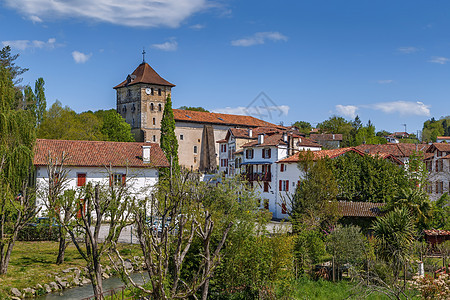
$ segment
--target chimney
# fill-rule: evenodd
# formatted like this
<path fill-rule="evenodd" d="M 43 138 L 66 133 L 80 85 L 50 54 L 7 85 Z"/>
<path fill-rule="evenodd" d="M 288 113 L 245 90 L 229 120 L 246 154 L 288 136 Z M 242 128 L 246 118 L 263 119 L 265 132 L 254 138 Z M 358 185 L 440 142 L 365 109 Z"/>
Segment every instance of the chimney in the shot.
<path fill-rule="evenodd" d="M 333 140 L 335 140 L 335 134 L 333 134 L 332 137 Z"/>
<path fill-rule="evenodd" d="M 253 132 L 252 128 L 249 128 L 248 130 L 248 134 L 250 138 L 252 138 L 252 134 Z"/>
<path fill-rule="evenodd" d="M 283 132 L 283 140 L 286 144 L 288 141 L 288 137 L 286 132 Z"/>
<path fill-rule="evenodd" d="M 258 144 L 263 144 L 264 142 L 264 134 L 259 134 L 258 137 Z"/>
<path fill-rule="evenodd" d="M 142 146 L 142 150 L 143 152 L 142 156 L 144 164 L 145 163 L 150 163 L 150 152 L 151 146 Z"/>

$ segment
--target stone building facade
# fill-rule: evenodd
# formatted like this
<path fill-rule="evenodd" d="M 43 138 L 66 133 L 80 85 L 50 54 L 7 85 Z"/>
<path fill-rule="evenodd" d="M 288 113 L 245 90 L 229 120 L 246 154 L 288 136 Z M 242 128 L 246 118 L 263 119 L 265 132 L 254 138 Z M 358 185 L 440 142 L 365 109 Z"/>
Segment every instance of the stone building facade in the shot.
<path fill-rule="evenodd" d="M 214 113 L 173 109 L 176 126 L 175 133 L 178 139 L 179 149 L 179 164 L 189 169 L 211 172 L 217 169 L 219 162 L 219 147 L 216 141 L 224 139 L 229 128 L 241 128 L 246 129 L 264 126 L 264 127 L 285 128 L 250 116 L 235 115 Z M 167 97 L 171 95 L 171 90 L 175 85 L 162 78 L 151 66 L 144 61 L 122 82 L 114 87 L 117 94 L 116 100 L 117 110 L 130 126 L 137 142 L 160 142 L 160 126 Z"/>

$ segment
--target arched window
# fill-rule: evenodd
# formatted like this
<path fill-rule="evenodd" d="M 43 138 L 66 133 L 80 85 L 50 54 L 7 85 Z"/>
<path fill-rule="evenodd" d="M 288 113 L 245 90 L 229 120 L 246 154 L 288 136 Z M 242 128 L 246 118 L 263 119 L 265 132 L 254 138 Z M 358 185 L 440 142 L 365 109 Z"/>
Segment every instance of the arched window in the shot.
<path fill-rule="evenodd" d="M 153 111 L 154 109 L 154 105 L 152 102 L 150 105 L 150 110 Z"/>
<path fill-rule="evenodd" d="M 158 110 L 161 111 L 162 111 L 162 105 L 160 104 L 158 104 Z"/>
<path fill-rule="evenodd" d="M 154 126 L 155 124 L 156 126 L 156 119 L 154 117 L 152 121 Z"/>

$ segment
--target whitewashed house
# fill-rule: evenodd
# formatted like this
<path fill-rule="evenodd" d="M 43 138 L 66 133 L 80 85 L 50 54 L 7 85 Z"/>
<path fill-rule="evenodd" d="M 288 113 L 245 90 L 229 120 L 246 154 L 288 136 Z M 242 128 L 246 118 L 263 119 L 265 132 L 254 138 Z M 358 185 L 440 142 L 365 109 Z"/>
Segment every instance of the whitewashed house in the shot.
<path fill-rule="evenodd" d="M 95 141 L 56 140 L 36 139 L 34 160 L 36 183 L 38 190 L 37 207 L 42 208 L 40 215 L 45 214 L 44 201 L 39 190 L 48 187 L 48 176 L 47 167 L 50 158 L 60 164 L 64 156 L 63 166 L 67 171 L 67 189 L 73 189 L 83 186 L 88 182 L 100 183 L 105 185 L 112 184 L 124 184 L 129 185 L 129 192 L 138 197 L 143 196 L 158 182 L 158 169 L 169 165 L 163 152 L 157 143 L 150 143 Z"/>
<path fill-rule="evenodd" d="M 282 207 L 282 203 L 278 196 L 280 190 L 290 190 L 290 183 L 285 182 L 281 183 L 279 179 L 280 173 L 289 172 L 289 169 L 280 169 L 276 162 L 302 150 L 307 150 L 316 151 L 321 149 L 320 145 L 308 139 L 291 132 L 283 131 L 285 132 L 277 132 L 259 133 L 256 140 L 243 145 L 242 161 L 239 166 L 246 179 L 253 188 L 259 193 L 261 201 L 261 208 L 264 208 L 272 212 L 274 218 L 278 219 L 287 217 L 286 211 L 286 207 Z"/>
<path fill-rule="evenodd" d="M 425 161 L 427 169 L 429 172 L 429 183 L 427 189 L 431 200 L 436 200 L 440 198 L 445 192 L 450 193 L 450 144 L 442 143 L 434 143 L 426 150 L 425 157 Z"/>

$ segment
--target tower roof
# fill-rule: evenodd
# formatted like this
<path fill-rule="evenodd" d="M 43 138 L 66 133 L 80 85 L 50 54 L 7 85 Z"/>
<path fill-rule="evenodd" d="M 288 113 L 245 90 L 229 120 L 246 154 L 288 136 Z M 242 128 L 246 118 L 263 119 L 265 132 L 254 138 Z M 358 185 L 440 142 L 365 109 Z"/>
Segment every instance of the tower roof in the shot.
<path fill-rule="evenodd" d="M 115 89 L 136 84 L 140 83 L 151 84 L 161 85 L 165 86 L 174 87 L 175 85 L 163 79 L 148 63 L 144 62 L 137 67 L 131 75 L 128 75 L 127 79 L 114 87 Z"/>

